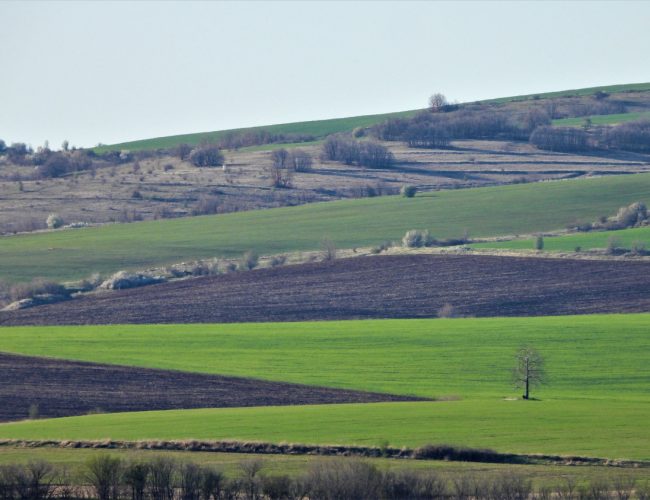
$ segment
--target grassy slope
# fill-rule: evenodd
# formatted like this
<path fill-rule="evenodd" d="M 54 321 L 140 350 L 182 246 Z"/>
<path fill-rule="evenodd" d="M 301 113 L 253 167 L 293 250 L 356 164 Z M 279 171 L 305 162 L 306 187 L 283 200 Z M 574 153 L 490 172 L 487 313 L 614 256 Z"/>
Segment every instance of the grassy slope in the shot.
<path fill-rule="evenodd" d="M 318 138 L 334 133 L 351 131 L 357 127 L 366 127 L 382 122 L 389 118 L 411 116 L 421 110 L 408 111 L 333 119 L 291 123 L 227 130 L 160 137 L 97 147 L 93 149 L 98 153 L 113 150 L 147 150 L 174 147 L 182 143 L 197 144 L 204 140 L 216 140 L 231 132 L 243 132 L 261 130 L 266 130 L 272 133 L 299 134 L 313 135 Z M 523 101 L 535 98 L 550 98 L 577 95 L 589 95 L 599 91 L 611 93 L 631 91 L 639 91 L 650 90 L 650 83 L 639 83 L 586 88 L 500 98 L 482 101 L 488 103 L 504 103 L 514 101 Z"/>
<path fill-rule="evenodd" d="M 573 251 L 578 246 L 583 250 L 607 248 L 610 238 L 614 238 L 618 240 L 618 245 L 627 248 L 631 248 L 634 243 L 639 242 L 645 244 L 647 248 L 650 248 L 650 227 L 637 228 L 613 231 L 604 231 L 572 234 L 564 236 L 552 237 L 544 238 L 544 250 L 551 251 Z M 484 243 L 471 245 L 476 248 L 491 248 L 525 250 L 532 250 L 534 247 L 535 239 L 522 239 L 509 241 Z"/>
<path fill-rule="evenodd" d="M 127 268 L 138 269 L 196 258 L 219 256 L 238 256 L 250 248 L 262 254 L 318 249 L 323 237 L 329 237 L 341 248 L 378 244 L 385 240 L 398 240 L 409 228 L 430 229 L 435 237 L 459 237 L 465 229 L 473 236 L 528 233 L 560 228 L 570 223 L 590 221 L 604 214 L 611 214 L 619 207 L 635 201 L 650 201 L 650 174 L 434 192 L 408 199 L 396 196 L 313 204 L 303 206 L 211 216 L 155 221 L 4 237 L 0 238 L 0 276 L 9 281 L 25 281 L 36 276 L 60 280 L 85 277 L 94 272 L 105 273 Z"/>
<path fill-rule="evenodd" d="M 0 438 L 169 439 L 193 438 L 376 444 L 386 440 L 395 445 L 418 445 L 428 442 L 447 442 L 519 452 L 577 453 L 588 455 L 650 459 L 650 437 L 644 429 L 650 414 L 648 353 L 650 314 L 544 318 L 437 320 L 403 320 L 275 324 L 80 327 L 66 328 L 44 327 L 2 328 L 0 349 L 5 351 L 97 361 L 250 376 L 325 385 L 436 396 L 458 395 L 459 401 L 413 403 L 207 410 L 104 415 L 0 425 Z M 508 382 L 513 350 L 524 341 L 533 344 L 545 354 L 551 379 L 548 386 L 535 392 L 542 400 L 534 402 L 508 401 L 503 398 L 519 394 Z"/>
<path fill-rule="evenodd" d="M 210 132 L 187 134 L 140 140 L 93 148 L 98 153 L 113 150 L 128 150 L 133 151 L 158 149 L 175 147 L 182 143 L 193 145 L 198 144 L 203 140 L 216 141 L 231 133 L 239 133 L 252 132 L 264 130 L 274 134 L 297 134 L 312 135 L 318 139 L 334 133 L 351 131 L 358 127 L 367 127 L 384 121 L 390 118 L 407 117 L 414 115 L 418 110 L 332 119 L 301 122 L 244 128 Z"/>
<path fill-rule="evenodd" d="M 586 117 L 568 118 L 553 120 L 553 125 L 558 126 L 571 126 L 576 127 L 583 126 L 587 118 L 591 119 L 592 125 L 613 125 L 625 122 L 646 119 L 650 119 L 650 112 L 638 112 L 634 113 L 628 113 L 604 115 L 594 115 Z"/>

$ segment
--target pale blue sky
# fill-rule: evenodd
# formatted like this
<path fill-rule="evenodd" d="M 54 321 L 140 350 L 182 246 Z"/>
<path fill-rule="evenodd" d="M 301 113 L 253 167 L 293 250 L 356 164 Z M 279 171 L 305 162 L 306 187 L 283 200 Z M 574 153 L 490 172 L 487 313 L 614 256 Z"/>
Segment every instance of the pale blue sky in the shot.
<path fill-rule="evenodd" d="M 79 2 L 4 2 L 0 2 L 0 44 L 2 56 L 0 83 L 0 137 L 8 142 L 24 141 L 36 146 L 47 140 L 57 148 L 63 139 L 82 146 L 181 133 L 412 109 L 425 106 L 429 94 L 439 91 L 459 101 L 600 85 L 650 81 L 650 2 L 368 2 Z"/>

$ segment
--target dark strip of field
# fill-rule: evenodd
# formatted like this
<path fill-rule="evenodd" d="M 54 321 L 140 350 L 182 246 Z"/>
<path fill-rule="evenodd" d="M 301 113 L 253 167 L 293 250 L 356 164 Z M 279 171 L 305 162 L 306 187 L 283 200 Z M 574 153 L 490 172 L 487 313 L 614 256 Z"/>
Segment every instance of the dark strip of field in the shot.
<path fill-rule="evenodd" d="M 650 264 L 646 262 L 505 257 L 468 255 L 409 255 L 365 257 L 338 260 L 331 263 L 315 263 L 186 280 L 100 295 L 18 311 L 0 313 L 0 324 L 12 325 L 152 323 L 205 323 L 390 318 L 435 317 L 445 304 L 453 306 L 454 313 L 463 316 L 528 316 L 650 311 Z"/>
<path fill-rule="evenodd" d="M 153 369 L 126 367 L 13 355 L 0 353 L 0 421 L 27 419 L 31 407 L 37 407 L 39 417 L 57 417 L 79 415 L 97 411 L 116 412 L 217 407 L 231 407 L 379 402 L 384 401 L 415 401 L 419 398 L 318 387 L 234 377 L 208 375 Z"/>

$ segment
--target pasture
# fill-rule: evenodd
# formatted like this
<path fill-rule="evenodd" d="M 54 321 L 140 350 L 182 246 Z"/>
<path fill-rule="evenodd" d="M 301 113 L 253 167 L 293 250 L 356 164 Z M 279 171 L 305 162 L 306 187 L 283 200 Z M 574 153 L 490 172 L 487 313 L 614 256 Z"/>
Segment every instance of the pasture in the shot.
<path fill-rule="evenodd" d="M 599 178 L 423 193 L 411 199 L 394 196 L 311 204 L 303 206 L 209 216 L 153 221 L 0 237 L 0 276 L 9 282 L 24 281 L 37 277 L 59 280 L 81 279 L 95 272 L 108 273 L 123 269 L 141 269 L 197 258 L 238 256 L 250 249 L 265 254 L 318 249 L 323 238 L 329 237 L 340 248 L 374 245 L 386 240 L 399 240 L 408 229 L 429 229 L 436 238 L 460 237 L 467 230 L 472 237 L 519 234 L 558 229 L 568 224 L 591 221 L 604 214 L 612 214 L 621 206 L 650 199 L 650 173 Z"/>

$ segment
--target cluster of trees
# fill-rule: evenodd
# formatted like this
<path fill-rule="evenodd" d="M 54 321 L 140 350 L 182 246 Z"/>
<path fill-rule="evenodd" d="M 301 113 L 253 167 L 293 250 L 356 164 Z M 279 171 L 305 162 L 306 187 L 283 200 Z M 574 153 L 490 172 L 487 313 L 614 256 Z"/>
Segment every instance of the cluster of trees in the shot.
<path fill-rule="evenodd" d="M 541 126 L 535 129 L 530 136 L 530 143 L 541 149 L 560 152 L 581 152 L 590 149 L 590 145 L 587 133 L 582 129 L 571 127 L 563 127 Z"/>
<path fill-rule="evenodd" d="M 531 111 L 521 115 L 513 115 L 505 111 L 489 109 L 461 110 L 455 112 L 437 113 L 422 112 L 409 119 L 398 118 L 390 120 L 373 128 L 374 134 L 382 140 L 395 141 L 405 141 L 412 147 L 443 148 L 447 147 L 452 139 L 527 139 L 531 130 L 540 125 L 550 123 L 550 119 L 547 114 L 539 110 Z"/>
<path fill-rule="evenodd" d="M 271 186 L 279 188 L 291 188 L 293 176 L 295 172 L 309 172 L 312 168 L 313 160 L 310 154 L 305 151 L 298 149 L 292 150 L 278 149 L 271 152 L 271 163 L 269 173 L 271 180 Z"/>
<path fill-rule="evenodd" d="M 609 149 L 614 149 L 645 153 L 650 152 L 650 120 L 641 120 L 639 121 L 626 123 L 613 127 L 605 129 L 598 141 L 600 146 Z"/>
<path fill-rule="evenodd" d="M 351 137 L 343 134 L 337 134 L 329 136 L 323 145 L 322 154 L 324 159 L 331 161 L 337 161 L 345 163 L 347 165 L 356 165 L 371 168 L 389 168 L 393 166 L 395 161 L 393 153 L 387 148 L 378 142 L 370 140 L 364 141 L 357 141 Z"/>

